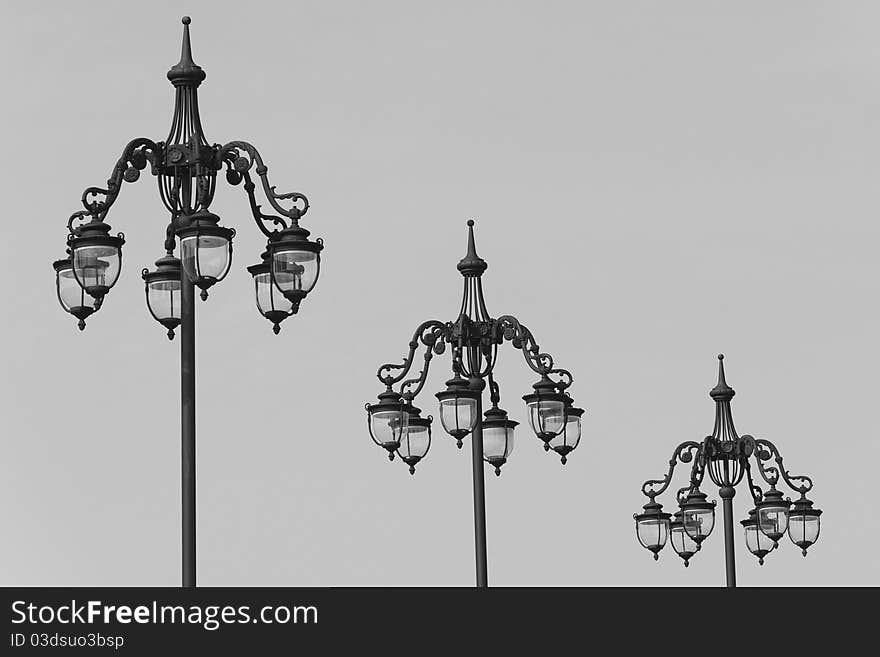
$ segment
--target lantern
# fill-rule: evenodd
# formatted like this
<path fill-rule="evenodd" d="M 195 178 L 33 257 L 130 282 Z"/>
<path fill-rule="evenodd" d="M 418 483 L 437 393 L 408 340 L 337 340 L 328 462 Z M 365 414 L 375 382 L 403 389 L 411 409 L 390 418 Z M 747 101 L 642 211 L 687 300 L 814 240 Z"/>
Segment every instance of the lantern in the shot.
<path fill-rule="evenodd" d="M 405 405 L 401 399 L 401 395 L 392 391 L 390 387 L 378 396 L 379 402 L 375 404 L 367 404 L 368 426 L 372 438 L 376 444 L 388 451 L 389 460 L 393 460 L 395 454 L 407 429 L 409 416 Z"/>
<path fill-rule="evenodd" d="M 636 526 L 637 537 L 641 545 L 652 553 L 656 561 L 659 557 L 658 553 L 665 545 L 668 538 L 670 523 L 670 514 L 662 511 L 662 505 L 653 501 L 643 506 L 643 513 L 634 515 Z"/>
<path fill-rule="evenodd" d="M 482 426 L 483 456 L 484 460 L 495 468 L 496 476 L 500 476 L 501 468 L 507 461 L 514 448 L 514 430 L 519 423 L 508 418 L 506 411 L 495 406 L 486 411 Z"/>
<path fill-rule="evenodd" d="M 441 423 L 445 431 L 457 441 L 457 446 L 461 449 L 463 438 L 472 431 L 476 424 L 477 419 L 477 408 L 480 392 L 470 387 L 469 383 L 456 371 L 454 377 L 446 382 L 447 389 L 435 394 L 440 403 L 440 413 Z"/>
<path fill-rule="evenodd" d="M 534 393 L 523 396 L 529 412 L 528 418 L 530 426 L 535 433 L 544 443 L 545 450 L 550 451 L 550 441 L 564 431 L 566 424 L 565 408 L 567 399 L 565 395 L 557 391 L 557 386 L 545 375 L 542 379 L 533 385 Z"/>
<path fill-rule="evenodd" d="M 170 341 L 174 338 L 174 329 L 181 323 L 181 260 L 169 254 L 156 261 L 156 270 L 151 272 L 146 268 L 142 270 L 142 277 L 145 282 L 145 290 L 148 309 L 153 317 L 167 329 L 167 335 Z"/>
<path fill-rule="evenodd" d="M 235 230 L 219 226 L 220 217 L 206 210 L 199 210 L 191 215 L 180 218 L 186 222 L 175 232 L 180 240 L 182 267 L 191 281 L 202 290 L 201 295 L 202 301 L 208 298 L 207 290 L 226 276 L 231 265 L 232 251 L 232 240 L 235 234 Z"/>
<path fill-rule="evenodd" d="M 116 236 L 109 235 L 110 226 L 100 221 L 93 221 L 77 228 L 75 235 L 68 239 L 68 246 L 70 250 L 74 277 L 77 283 L 91 296 L 96 299 L 102 299 L 118 280 L 121 269 L 121 249 L 124 242 L 124 236 L 121 232 Z"/>
<path fill-rule="evenodd" d="M 87 294 L 85 290 L 76 280 L 70 257 L 53 262 L 53 267 L 56 273 L 56 290 L 59 301 L 63 309 L 78 319 L 78 328 L 84 331 L 86 319 L 100 308 L 102 297 L 95 298 Z"/>

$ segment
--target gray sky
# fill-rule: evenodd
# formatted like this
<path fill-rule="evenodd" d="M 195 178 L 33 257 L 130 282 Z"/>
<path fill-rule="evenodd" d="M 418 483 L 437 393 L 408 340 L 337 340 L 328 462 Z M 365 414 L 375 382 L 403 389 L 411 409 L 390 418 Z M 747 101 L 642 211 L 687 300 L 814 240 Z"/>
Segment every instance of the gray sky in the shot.
<path fill-rule="evenodd" d="M 722 532 L 719 526 L 686 571 L 668 546 L 657 564 L 636 542 L 631 515 L 642 506 L 641 481 L 661 475 L 676 443 L 711 432 L 717 352 L 724 351 L 738 430 L 775 441 L 793 472 L 811 474 L 824 529 L 807 560 L 788 541 L 759 568 L 736 525 L 740 585 L 880 584 L 872 489 L 880 453 L 873 418 L 878 335 L 876 181 L 880 164 L 880 5 L 868 2 L 212 3 L 4 2 L 0 38 L 4 85 L 3 236 L 4 339 L 1 584 L 12 585 L 177 585 L 179 581 L 179 349 L 146 311 L 140 271 L 161 255 L 166 217 L 151 176 L 125 188 L 107 221 L 127 235 L 121 278 L 83 334 L 56 303 L 51 262 L 64 254 L 65 222 L 86 186 L 103 184 L 127 140 L 136 136 L 166 138 L 174 97 L 164 72 L 178 60 L 182 13 L 191 14 L 194 58 L 208 73 L 199 94 L 204 128 L 212 143 L 246 138 L 261 150 L 278 191 L 304 191 L 313 205 L 303 224 L 326 241 L 321 279 L 277 338 L 255 309 L 248 266 L 257 262 L 263 245 L 241 190 L 221 183 L 212 208 L 237 231 L 233 270 L 198 308 L 198 582 L 207 585 L 471 585 L 474 577 L 470 459 L 438 426 L 430 454 L 414 478 L 368 439 L 362 405 L 381 391 L 373 374 L 380 363 L 401 359 L 414 327 L 424 319 L 454 320 L 462 289 L 455 265 L 466 249 L 465 219 L 475 218 L 489 312 L 517 315 L 576 380 L 571 393 L 586 410 L 583 442 L 563 469 L 523 424 L 513 456 L 499 479 L 487 473 L 489 582 L 498 585 L 719 585 L 724 582 Z M 535 377 L 509 345 L 498 363 L 503 405 L 525 423 L 523 396 Z M 437 415 L 434 395 L 449 375 L 449 355 L 437 359 L 419 406 Z M 749 508 L 744 485 L 734 501 L 738 520 Z"/>

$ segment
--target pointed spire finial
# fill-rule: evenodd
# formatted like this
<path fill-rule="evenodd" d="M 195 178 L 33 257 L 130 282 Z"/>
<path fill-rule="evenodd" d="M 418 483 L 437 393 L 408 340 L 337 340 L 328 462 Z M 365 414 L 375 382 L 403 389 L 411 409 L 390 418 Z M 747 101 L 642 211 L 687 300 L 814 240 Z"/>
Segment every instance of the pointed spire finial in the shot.
<path fill-rule="evenodd" d="M 457 268 L 464 276 L 480 276 L 487 268 L 487 263 L 477 255 L 475 245 L 474 232 L 473 230 L 474 222 L 472 219 L 467 222 L 469 234 L 468 237 L 468 250 L 466 256 L 458 263 Z"/>
<path fill-rule="evenodd" d="M 718 377 L 718 381 L 715 387 L 710 392 L 710 396 L 717 401 L 728 401 L 734 396 L 735 392 L 726 382 L 724 366 L 724 355 L 719 353 L 718 358 L 719 364 Z"/>
<path fill-rule="evenodd" d="M 170 81 L 176 86 L 197 86 L 204 80 L 206 76 L 203 70 L 193 61 L 189 27 L 192 19 L 188 16 L 184 16 L 181 21 L 184 27 L 180 61 L 169 70 L 167 76 Z"/>

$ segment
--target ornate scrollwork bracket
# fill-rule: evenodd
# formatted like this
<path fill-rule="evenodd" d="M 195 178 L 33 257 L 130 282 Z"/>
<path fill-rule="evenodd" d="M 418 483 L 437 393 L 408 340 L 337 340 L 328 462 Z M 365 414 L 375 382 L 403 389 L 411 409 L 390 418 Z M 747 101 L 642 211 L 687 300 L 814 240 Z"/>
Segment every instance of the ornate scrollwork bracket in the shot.
<path fill-rule="evenodd" d="M 113 170 L 105 188 L 95 187 L 87 187 L 80 198 L 86 214 L 90 215 L 93 221 L 103 221 L 119 194 L 123 182 L 134 182 L 138 180 L 141 172 L 149 162 L 152 175 L 158 175 L 161 169 L 163 145 L 146 138 L 137 138 L 128 143 Z M 76 215 L 83 217 L 84 213 L 75 213 L 68 222 L 68 230 L 73 231 L 72 223 Z"/>
<path fill-rule="evenodd" d="M 254 184 L 250 176 L 252 167 L 262 182 L 263 191 L 273 209 L 282 216 L 290 220 L 291 226 L 298 226 L 298 221 L 308 211 L 309 205 L 307 197 L 299 192 L 277 193 L 275 186 L 270 184 L 267 174 L 268 170 L 258 150 L 248 142 L 237 140 L 218 147 L 216 163 L 217 168 L 226 167 L 226 180 L 233 185 L 237 185 L 244 180 L 244 188 L 248 195 L 253 217 L 263 233 L 270 236 L 279 229 L 271 230 L 264 225 L 268 222 L 283 229 L 288 227 L 287 223 L 280 217 L 263 213 L 254 195 Z M 281 201 L 290 202 L 290 207 L 281 206 Z"/>
<path fill-rule="evenodd" d="M 404 379 L 411 368 L 415 354 L 420 343 L 439 355 L 445 350 L 445 343 L 443 339 L 447 330 L 447 325 L 437 320 L 428 320 L 420 325 L 414 333 L 409 345 L 409 350 L 401 365 L 390 363 L 384 364 L 377 370 L 377 379 L 389 388 Z M 426 377 L 430 358 L 426 353 L 425 367 L 419 377 L 412 382 L 419 382 L 419 391 Z"/>
<path fill-rule="evenodd" d="M 671 482 L 673 473 L 677 463 L 690 463 L 695 457 L 700 458 L 702 450 L 702 444 L 692 441 L 685 441 L 676 447 L 669 461 L 669 466 L 666 475 L 661 479 L 649 480 L 643 483 L 641 490 L 644 495 L 653 503 L 656 497 L 664 492 L 669 486 Z"/>

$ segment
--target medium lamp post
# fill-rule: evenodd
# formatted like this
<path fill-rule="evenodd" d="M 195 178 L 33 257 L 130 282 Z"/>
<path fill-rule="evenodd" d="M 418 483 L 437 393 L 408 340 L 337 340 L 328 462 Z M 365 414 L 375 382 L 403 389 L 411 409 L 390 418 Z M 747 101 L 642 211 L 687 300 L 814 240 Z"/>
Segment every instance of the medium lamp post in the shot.
<path fill-rule="evenodd" d="M 260 263 L 248 268 L 254 279 L 257 308 L 278 334 L 281 322 L 296 312 L 317 281 L 323 240 L 309 240 L 309 232 L 298 224 L 310 205 L 301 193 L 278 193 L 267 177 L 268 170 L 256 148 L 245 141 L 231 141 L 224 145 L 209 143 L 202 129 L 196 90 L 205 78 L 203 69 L 193 62 L 189 30 L 190 18 L 184 16 L 181 59 L 166 73 L 176 92 L 171 129 L 165 142 L 141 137 L 128 142 L 105 187 L 88 187 L 80 198 L 84 208 L 73 213 L 68 220 L 67 256 L 54 264 L 58 297 L 63 309 L 75 317 L 82 331 L 87 320 L 104 305 L 105 298 L 121 274 L 124 234 L 112 235 L 106 217 L 126 182 L 134 183 L 149 164 L 169 220 L 164 232 L 164 254 L 156 261 L 154 270 L 143 269 L 147 309 L 173 340 L 176 329 L 181 331 L 182 467 L 182 586 L 196 586 L 195 371 L 195 287 L 200 288 L 202 301 L 208 298 L 208 290 L 223 279 L 231 268 L 234 229 L 223 226 L 219 216 L 210 211 L 219 172 L 224 170 L 227 183 L 244 187 L 254 221 L 268 241 Z M 258 202 L 252 172 L 260 179 L 263 195 L 277 214 L 265 213 Z M 173 255 L 179 245 L 179 256 Z"/>
<path fill-rule="evenodd" d="M 461 448 L 466 437 L 471 435 L 477 587 L 488 586 L 487 563 L 485 492 L 483 462 L 488 463 L 498 476 L 514 450 L 514 435 L 518 422 L 509 418 L 506 411 L 499 407 L 500 389 L 493 375 L 500 346 L 507 342 L 522 353 L 525 362 L 538 377 L 531 394 L 524 395 L 529 425 L 542 442 L 545 451 L 554 450 L 564 464 L 580 441 L 582 409 L 575 407 L 567 391 L 573 380 L 568 370 L 556 368 L 550 355 L 541 351 L 531 331 L 511 314 L 492 319 L 486 308 L 481 278 L 488 264 L 476 254 L 472 221 L 468 221 L 468 253 L 456 266 L 464 278 L 463 298 L 458 315 L 452 322 L 428 320 L 418 326 L 409 344 L 409 352 L 402 364 L 384 364 L 376 374 L 384 388 L 375 403 L 366 404 L 368 429 L 373 441 L 386 451 L 391 461 L 397 455 L 413 475 L 431 447 L 432 416 L 423 417 L 413 402 L 424 386 L 433 356 L 442 354 L 450 347 L 452 376 L 442 391 L 436 393 L 442 427 Z M 411 378 L 406 378 L 414 366 L 416 354 L 420 347 L 424 349 L 423 363 L 420 371 Z M 483 393 L 488 386 L 491 408 L 483 411 Z"/>
<path fill-rule="evenodd" d="M 668 472 L 662 479 L 645 481 L 641 490 L 649 500 L 640 513 L 634 515 L 638 541 L 657 558 L 668 541 L 686 567 L 715 527 L 715 501 L 708 501 L 705 493 L 700 490 L 707 472 L 712 483 L 717 486 L 722 500 L 727 587 L 736 587 L 733 504 L 736 486 L 745 480 L 754 505 L 742 522 L 747 549 L 763 564 L 766 556 L 779 547 L 779 542 L 787 534 L 804 556 L 819 537 L 821 510 L 813 508 L 813 502 L 806 497 L 814 485 L 808 476 L 790 474 L 785 468 L 781 454 L 772 442 L 747 435 L 738 436 L 734 426 L 730 404 L 735 392 L 726 382 L 723 355 L 719 355 L 719 383 L 709 392 L 716 405 L 714 432 L 699 443 L 689 440 L 677 446 L 669 462 Z M 679 462 L 691 464 L 688 484 L 677 491 L 678 510 L 673 514 L 666 513 L 655 499 L 670 486 L 674 469 Z M 792 502 L 777 487 L 783 484 L 800 496 Z M 753 467 L 761 478 L 753 476 Z"/>

